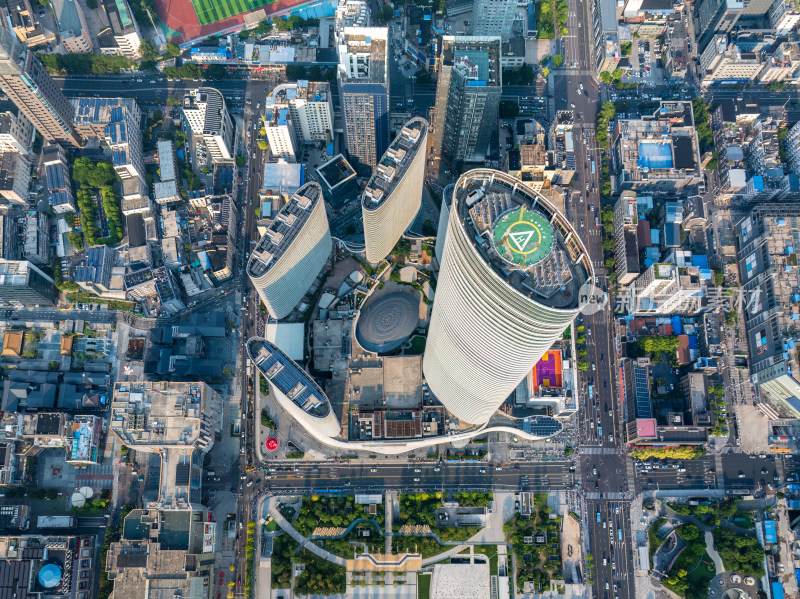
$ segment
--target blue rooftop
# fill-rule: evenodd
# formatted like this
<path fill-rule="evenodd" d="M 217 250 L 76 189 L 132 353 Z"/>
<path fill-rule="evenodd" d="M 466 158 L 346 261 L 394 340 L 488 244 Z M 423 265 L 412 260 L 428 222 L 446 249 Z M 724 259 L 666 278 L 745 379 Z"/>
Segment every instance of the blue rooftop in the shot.
<path fill-rule="evenodd" d="M 648 142 L 639 142 L 639 157 L 638 166 L 641 168 L 664 169 L 669 169 L 673 167 L 672 152 L 672 147 L 670 143 Z"/>

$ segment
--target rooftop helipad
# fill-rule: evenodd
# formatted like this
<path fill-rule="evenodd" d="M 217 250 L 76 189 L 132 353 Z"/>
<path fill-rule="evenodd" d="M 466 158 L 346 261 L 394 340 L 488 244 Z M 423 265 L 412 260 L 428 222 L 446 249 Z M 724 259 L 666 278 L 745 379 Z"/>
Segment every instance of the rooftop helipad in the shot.
<path fill-rule="evenodd" d="M 543 215 L 521 206 L 508 212 L 499 218 L 493 230 L 493 240 L 499 254 L 507 261 L 519 268 L 526 268 L 539 262 L 547 256 L 553 245 L 553 232 L 552 228 Z"/>

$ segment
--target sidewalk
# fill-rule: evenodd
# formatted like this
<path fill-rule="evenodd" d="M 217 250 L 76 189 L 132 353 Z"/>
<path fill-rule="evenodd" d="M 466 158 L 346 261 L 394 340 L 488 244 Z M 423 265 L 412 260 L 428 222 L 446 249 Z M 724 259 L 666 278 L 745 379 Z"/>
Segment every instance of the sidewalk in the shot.
<path fill-rule="evenodd" d="M 725 571 L 721 558 L 719 554 L 714 547 L 713 536 L 710 531 L 705 531 L 705 535 L 706 548 L 707 552 L 713 561 L 716 567 L 717 575 Z"/>
<path fill-rule="evenodd" d="M 346 560 L 323 549 L 311 542 L 294 528 L 280 513 L 272 504 L 272 498 L 268 498 L 269 506 L 269 513 L 281 528 L 303 547 L 307 549 L 316 555 L 333 563 L 342 566 L 346 566 Z"/>

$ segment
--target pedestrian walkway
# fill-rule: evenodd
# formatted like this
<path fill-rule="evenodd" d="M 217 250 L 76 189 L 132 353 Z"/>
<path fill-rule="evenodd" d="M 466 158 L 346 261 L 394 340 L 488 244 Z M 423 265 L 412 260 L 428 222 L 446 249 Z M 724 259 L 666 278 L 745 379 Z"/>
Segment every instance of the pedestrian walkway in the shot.
<path fill-rule="evenodd" d="M 444 552 L 429 558 L 422 560 L 423 568 L 458 555 L 461 551 L 467 547 L 468 545 L 460 544 Z"/>
<path fill-rule="evenodd" d="M 719 554 L 714 547 L 713 536 L 711 531 L 705 531 L 704 536 L 705 534 L 706 549 L 708 554 L 714 562 L 716 569 L 717 575 L 725 571 L 721 558 Z"/>
<path fill-rule="evenodd" d="M 333 563 L 342 566 L 346 566 L 346 560 L 327 551 L 316 545 L 301 534 L 288 522 L 272 504 L 270 500 L 269 509 L 269 513 L 281 528 L 291 536 L 301 547 L 307 549 L 316 555 Z"/>
<path fill-rule="evenodd" d="M 385 517 L 385 554 L 387 555 L 391 554 L 393 527 L 392 529 L 393 523 L 392 494 L 387 490 L 384 497 Z"/>

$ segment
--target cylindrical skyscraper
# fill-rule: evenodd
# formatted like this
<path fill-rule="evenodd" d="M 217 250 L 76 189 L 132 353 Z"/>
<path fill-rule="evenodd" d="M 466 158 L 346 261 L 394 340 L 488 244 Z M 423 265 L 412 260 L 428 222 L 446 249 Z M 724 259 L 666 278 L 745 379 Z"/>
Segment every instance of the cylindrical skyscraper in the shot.
<path fill-rule="evenodd" d="M 317 182 L 309 182 L 301 187 L 278 213 L 267 231 L 255 248 L 247 264 L 247 273 L 271 316 L 279 320 L 289 315 L 306 293 L 324 266 L 332 251 L 332 241 L 321 188 Z"/>
<path fill-rule="evenodd" d="M 362 209 L 367 261 L 375 265 L 387 256 L 405 231 L 412 223 L 420 207 L 425 168 L 428 124 L 423 118 L 414 118 L 407 122 L 381 159 L 366 187 L 362 197 Z"/>
<path fill-rule="evenodd" d="M 454 189 L 427 344 L 423 361 L 423 371 L 430 389 L 449 411 L 461 420 L 474 424 L 485 423 L 563 332 L 580 310 L 579 288 L 594 277 L 591 260 L 579 236 L 563 214 L 541 195 L 510 175 L 490 169 L 476 169 L 461 175 Z"/>

